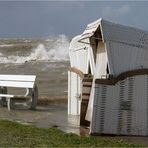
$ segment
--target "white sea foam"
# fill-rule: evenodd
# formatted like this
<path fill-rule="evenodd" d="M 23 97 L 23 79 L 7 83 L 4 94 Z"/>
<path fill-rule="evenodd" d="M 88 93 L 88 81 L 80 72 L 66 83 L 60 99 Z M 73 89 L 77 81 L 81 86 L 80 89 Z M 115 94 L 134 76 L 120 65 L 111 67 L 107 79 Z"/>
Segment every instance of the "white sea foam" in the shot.
<path fill-rule="evenodd" d="M 69 60 L 68 51 L 69 46 L 69 42 L 68 38 L 64 35 L 61 35 L 57 38 L 56 38 L 54 43 L 51 47 L 49 44 L 49 46 L 43 44 L 39 44 L 36 48 L 32 49 L 30 55 L 24 56 L 18 56 L 13 55 L 9 56 L 3 56 L 2 52 L 1 54 L 0 52 L 0 63 L 23 63 L 31 61 L 65 61 Z M 50 42 L 48 43 L 50 44 Z"/>
<path fill-rule="evenodd" d="M 30 56 L 28 56 L 28 60 L 49 60 L 48 53 L 48 52 L 44 45 L 43 44 L 39 44 L 37 48 L 34 49 Z"/>
<path fill-rule="evenodd" d="M 48 51 L 49 60 L 55 60 L 59 61 L 63 60 L 67 60 L 69 59 L 68 52 L 69 46 L 69 42 L 65 35 L 60 35 L 59 37 L 54 44 L 53 48 Z"/>
<path fill-rule="evenodd" d="M 15 45 L 12 44 L 2 44 L 1 43 L 0 48 L 5 47 L 11 47 Z"/>
<path fill-rule="evenodd" d="M 68 52 L 69 46 L 69 42 L 65 35 L 60 35 L 56 40 L 54 43 L 52 47 L 48 48 L 46 48 L 43 44 L 39 44 L 37 48 L 33 49 L 33 51 L 30 56 L 30 60 L 42 60 L 57 61 L 64 61 L 62 60 L 66 61 L 69 60 Z"/>
<path fill-rule="evenodd" d="M 31 40 L 29 40 L 25 39 L 24 42 L 27 43 L 31 42 Z"/>

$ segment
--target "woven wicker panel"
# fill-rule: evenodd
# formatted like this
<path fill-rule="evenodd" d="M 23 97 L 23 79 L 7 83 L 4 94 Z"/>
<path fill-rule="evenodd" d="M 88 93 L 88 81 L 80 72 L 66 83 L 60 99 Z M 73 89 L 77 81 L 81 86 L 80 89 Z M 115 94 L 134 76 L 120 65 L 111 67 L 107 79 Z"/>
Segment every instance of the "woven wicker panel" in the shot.
<path fill-rule="evenodd" d="M 96 84 L 95 87 L 93 111 L 91 124 L 91 128 L 90 133 L 93 134 L 106 134 L 127 135 L 134 135 L 147 136 L 148 134 L 148 76 L 146 75 L 141 75 L 137 76 L 129 77 L 124 80 L 120 81 L 114 85 L 110 85 Z"/>

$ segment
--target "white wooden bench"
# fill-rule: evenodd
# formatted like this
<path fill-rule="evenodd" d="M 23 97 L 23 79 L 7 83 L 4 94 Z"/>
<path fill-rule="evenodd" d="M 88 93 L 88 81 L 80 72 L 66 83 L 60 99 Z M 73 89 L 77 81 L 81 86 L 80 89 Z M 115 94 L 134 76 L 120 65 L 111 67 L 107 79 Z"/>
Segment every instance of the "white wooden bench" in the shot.
<path fill-rule="evenodd" d="M 35 83 L 36 77 L 35 75 L 0 75 L 0 89 L 1 87 L 0 100 L 6 101 L 8 109 L 10 112 L 11 104 L 11 100 L 20 101 L 26 100 L 25 101 L 29 100 L 30 102 L 30 109 L 35 109 L 37 104 L 38 95 L 38 91 L 37 86 Z M 7 92 L 7 88 L 22 88 L 26 89 L 26 93 L 21 95 L 9 94 Z"/>

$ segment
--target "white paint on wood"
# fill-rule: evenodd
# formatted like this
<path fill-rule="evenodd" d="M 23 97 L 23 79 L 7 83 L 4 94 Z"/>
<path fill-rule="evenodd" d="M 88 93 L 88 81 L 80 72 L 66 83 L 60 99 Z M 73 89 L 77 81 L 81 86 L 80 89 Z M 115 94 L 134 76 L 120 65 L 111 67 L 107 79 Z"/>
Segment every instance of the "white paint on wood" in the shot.
<path fill-rule="evenodd" d="M 71 67 L 74 67 L 80 70 L 85 74 L 89 73 L 88 72 L 88 45 L 86 45 L 83 43 L 79 43 L 78 40 L 80 37 L 81 36 L 77 36 L 73 38 L 70 44 L 69 50 L 70 60 Z"/>
<path fill-rule="evenodd" d="M 68 77 L 69 76 L 68 80 L 69 78 L 69 82 L 68 85 L 69 83 L 68 90 L 69 88 L 68 99 L 68 114 L 73 115 L 80 115 L 80 103 L 81 101 L 79 97 L 80 97 L 81 91 L 81 82 L 80 78 L 77 74 L 73 72 L 69 72 L 69 73 Z"/>
<path fill-rule="evenodd" d="M 71 83 L 71 73 L 72 72 L 68 71 L 68 114 L 71 114 L 71 86 L 72 88 Z"/>
<path fill-rule="evenodd" d="M 6 81 L 4 80 L 9 81 L 35 81 L 36 77 L 35 75 L 0 75 L 0 80 L 2 81 Z"/>
<path fill-rule="evenodd" d="M 5 97 L 10 98 L 14 97 L 14 95 L 6 94 L 0 94 L 0 97 Z"/>
<path fill-rule="evenodd" d="M 0 86 L 7 87 L 13 87 L 26 88 L 33 88 L 34 86 L 34 82 L 28 82 L 14 81 L 0 81 Z"/>
<path fill-rule="evenodd" d="M 107 55 L 105 51 L 105 47 L 103 42 L 101 42 L 99 43 L 98 44 L 97 52 L 96 61 L 95 76 L 95 78 L 102 78 L 102 77 L 107 75 L 107 61 L 108 63 Z"/>

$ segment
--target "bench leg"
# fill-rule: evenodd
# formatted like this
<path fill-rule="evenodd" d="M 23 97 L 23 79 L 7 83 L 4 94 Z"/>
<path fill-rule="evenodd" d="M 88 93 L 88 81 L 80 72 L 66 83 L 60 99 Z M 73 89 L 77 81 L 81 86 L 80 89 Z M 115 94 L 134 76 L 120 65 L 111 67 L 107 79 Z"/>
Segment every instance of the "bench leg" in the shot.
<path fill-rule="evenodd" d="M 7 98 L 5 97 L 0 97 L 0 105 L 5 106 L 7 106 Z M 3 94 L 7 94 L 7 88 L 5 87 L 0 87 L 0 93 Z"/>
<path fill-rule="evenodd" d="M 31 110 L 35 110 L 37 105 L 38 97 L 38 88 L 36 84 L 35 83 L 34 89 L 32 91 L 32 100 L 30 108 Z"/>
<path fill-rule="evenodd" d="M 10 98 L 7 98 L 7 103 L 8 111 L 10 111 Z"/>

